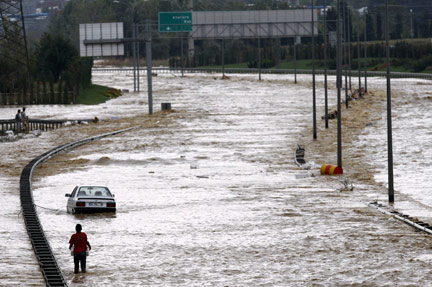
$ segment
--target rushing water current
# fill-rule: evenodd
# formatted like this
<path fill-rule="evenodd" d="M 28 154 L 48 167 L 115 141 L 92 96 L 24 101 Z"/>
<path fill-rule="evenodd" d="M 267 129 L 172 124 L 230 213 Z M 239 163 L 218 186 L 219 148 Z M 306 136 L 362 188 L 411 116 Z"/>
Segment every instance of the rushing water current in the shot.
<path fill-rule="evenodd" d="M 382 214 L 366 205 L 373 200 L 386 201 L 387 165 L 385 101 L 381 100 L 375 106 L 383 109 L 366 114 L 369 121 L 344 151 L 344 158 L 354 158 L 359 165 L 373 163 L 368 180 L 349 171 L 351 162 L 345 167 L 355 189 L 351 191 L 342 190 L 342 177 L 313 176 L 295 165 L 293 157 L 297 142 L 305 144 L 307 161 L 310 155 L 319 166 L 327 162 L 321 162 L 317 149 L 314 158 L 308 146 L 320 141 L 324 100 L 321 77 L 317 94 L 319 135 L 316 141 L 310 140 L 312 120 L 310 76 L 299 76 L 300 84 L 294 85 L 292 76 L 265 75 L 260 82 L 255 75 L 232 76 L 227 80 L 221 80 L 219 75 L 188 75 L 184 78 L 169 73 L 154 78 L 155 113 L 148 117 L 146 92 L 130 93 L 97 106 L 28 106 L 29 117 L 80 119 L 98 117 L 101 123 L 67 127 L 1 143 L 0 179 L 3 205 L 0 210 L 1 228 L 0 286 L 43 286 L 44 282 L 26 234 L 19 204 L 19 172 L 31 159 L 60 144 L 129 126 L 138 126 L 134 130 L 93 142 L 50 159 L 37 169 L 33 177 L 33 193 L 42 224 L 69 286 L 431 286 L 432 238 Z M 430 104 L 432 100 L 430 82 L 417 80 L 393 80 L 396 207 L 432 223 L 432 178 L 428 169 L 432 162 Z M 82 184 L 108 186 L 116 197 L 118 211 L 114 214 L 67 215 L 65 193 Z M 81 223 L 93 248 L 87 260 L 88 270 L 86 274 L 73 275 L 73 260 L 68 251 L 68 241 L 77 223 Z M 133 80 L 130 75 L 110 73 L 93 74 L 94 83 L 130 89 Z M 368 83 L 371 90 L 384 90 L 385 79 L 371 78 Z M 13 118 L 17 107 L 1 107 L 0 118 Z M 173 112 L 159 112 L 161 102 L 171 102 Z M 331 78 L 330 105 L 335 106 L 334 78 Z"/>

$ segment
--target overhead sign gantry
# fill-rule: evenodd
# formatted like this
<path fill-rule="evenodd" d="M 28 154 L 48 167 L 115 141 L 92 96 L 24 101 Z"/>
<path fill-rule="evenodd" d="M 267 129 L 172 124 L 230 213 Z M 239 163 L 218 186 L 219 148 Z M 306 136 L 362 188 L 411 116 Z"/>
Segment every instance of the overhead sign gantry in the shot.
<path fill-rule="evenodd" d="M 273 10 L 251 11 L 202 11 L 180 12 L 159 12 L 159 32 L 190 32 L 190 36 L 194 39 L 201 39 L 246 38 L 258 38 L 312 36 L 312 15 L 309 9 L 296 9 L 292 10 Z M 314 26 L 314 34 L 318 34 L 318 27 L 316 23 Z"/>
<path fill-rule="evenodd" d="M 199 11 L 159 12 L 159 32 L 189 32 L 189 39 L 223 39 L 246 38 L 257 38 L 259 44 L 261 38 L 296 37 L 318 35 L 318 25 L 314 24 L 312 15 L 316 16 L 318 10 L 302 9 L 292 10 L 235 11 Z M 139 49 L 135 46 L 140 42 L 146 42 L 146 53 L 149 109 L 149 115 L 153 112 L 152 104 L 151 43 L 152 31 L 148 20 L 147 22 L 145 34 L 142 38 L 138 23 L 133 25 L 134 37 L 129 39 L 123 38 L 123 23 L 80 24 L 80 56 L 111 56 L 124 55 L 124 42 L 132 42 L 134 49 L 134 88 L 137 82 L 139 92 L 139 73 L 136 77 L 136 63 L 139 63 Z"/>

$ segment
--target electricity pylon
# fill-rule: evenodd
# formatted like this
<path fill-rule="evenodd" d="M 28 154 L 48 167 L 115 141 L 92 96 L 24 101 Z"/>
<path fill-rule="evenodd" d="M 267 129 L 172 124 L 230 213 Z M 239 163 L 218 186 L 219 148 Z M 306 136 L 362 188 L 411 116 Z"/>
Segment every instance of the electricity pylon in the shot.
<path fill-rule="evenodd" d="M 25 83 L 24 86 L 30 87 L 30 70 L 25 27 L 22 3 L 22 0 L 0 0 L 0 57 L 3 57 L 3 65 L 10 67 L 7 71 L 14 75 L 10 78 L 16 78 L 16 82 Z M 19 78 L 26 77 L 26 81 Z"/>

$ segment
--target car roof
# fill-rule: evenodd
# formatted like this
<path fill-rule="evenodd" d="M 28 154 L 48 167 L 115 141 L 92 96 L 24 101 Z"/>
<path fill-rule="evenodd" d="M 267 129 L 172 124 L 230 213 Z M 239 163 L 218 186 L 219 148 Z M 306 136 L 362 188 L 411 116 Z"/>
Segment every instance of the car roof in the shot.
<path fill-rule="evenodd" d="M 113 197 L 113 195 L 109 189 L 110 188 L 108 188 L 104 186 L 97 186 L 87 185 L 83 185 L 81 186 L 77 186 L 75 187 L 76 197 L 81 196 L 100 196 L 95 194 L 99 192 L 100 192 L 104 193 L 103 197 L 109 196 Z M 84 192 L 84 194 L 80 194 L 83 192 Z"/>
<path fill-rule="evenodd" d="M 91 185 L 78 185 L 80 186 L 76 186 L 77 190 L 79 190 L 81 188 L 94 189 L 92 188 L 99 189 L 105 189 L 110 190 L 109 188 L 105 186 Z"/>

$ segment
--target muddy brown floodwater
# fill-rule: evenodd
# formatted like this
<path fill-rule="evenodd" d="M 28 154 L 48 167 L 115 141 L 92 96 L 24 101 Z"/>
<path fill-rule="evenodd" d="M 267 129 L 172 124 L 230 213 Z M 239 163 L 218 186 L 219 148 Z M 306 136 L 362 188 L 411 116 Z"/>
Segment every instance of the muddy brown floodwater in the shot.
<path fill-rule="evenodd" d="M 370 132 L 381 129 L 384 97 L 379 79 L 370 79 L 370 84 L 378 87 L 342 113 L 344 121 L 343 131 L 345 176 L 354 184 L 354 191 L 341 191 L 343 177 L 307 176 L 307 171 L 297 168 L 293 159 L 296 143 L 302 143 L 306 149 L 306 159 L 317 164 L 336 164 L 335 122 L 331 120 L 330 129 L 322 129 L 323 121 L 319 120 L 318 140 L 312 140 L 311 125 L 311 96 L 308 76 L 300 76 L 300 85 L 294 85 L 289 77 L 267 75 L 261 83 L 252 75 L 235 76 L 223 81 L 207 75 L 189 75 L 184 79 L 174 75 L 159 75 L 154 83 L 156 108 L 163 102 L 171 102 L 174 110 L 170 112 L 158 112 L 151 116 L 145 115 L 145 108 L 137 111 L 136 106 L 145 102 L 145 93 L 129 93 L 104 105 L 106 121 L 86 126 L 72 126 L 2 145 L 0 174 L 8 204 L 0 217 L 9 221 L 24 248 L 8 247 L 0 242 L 0 248 L 7 251 L 0 264 L 1 274 L 6 274 L 9 264 L 17 262 L 16 267 L 28 266 L 23 274 L 14 270 L 0 278 L 0 283 L 6 285 L 43 285 L 20 217 L 17 179 L 21 168 L 34 157 L 55 146 L 92 135 L 131 126 L 138 126 L 133 131 L 100 140 L 59 155 L 44 163 L 34 174 L 33 191 L 40 218 L 54 252 L 70 286 L 383 286 L 430 286 L 431 237 L 382 214 L 366 205 L 373 200 L 386 198 L 385 184 L 373 175 L 381 171 L 371 162 L 371 154 L 380 155 L 376 137 L 369 147 L 364 139 Z M 105 184 L 115 193 L 118 209 L 116 214 L 71 215 L 65 212 L 66 194 L 79 184 Z M 88 259 L 88 274 L 73 275 L 73 260 L 67 250 L 67 243 L 76 223 L 81 223 L 94 249 Z M 124 88 L 131 83 L 130 77 L 119 74 L 95 74 L 94 82 Z M 96 116 L 100 111 L 86 107 L 85 114 Z M 318 98 L 319 119 L 323 112 L 323 100 Z M 13 237 L 5 227 L 1 231 L 8 239 Z M 332 89 L 329 101 L 334 105 L 336 95 Z M 108 120 L 119 115 L 123 115 L 117 120 Z M 316 94 L 324 94 L 321 86 Z M 74 107 L 77 114 L 81 107 Z"/>

